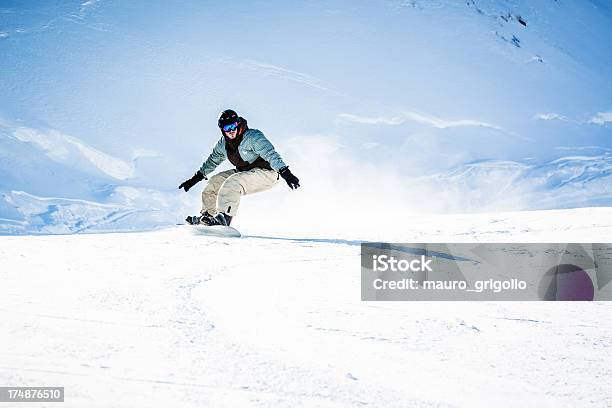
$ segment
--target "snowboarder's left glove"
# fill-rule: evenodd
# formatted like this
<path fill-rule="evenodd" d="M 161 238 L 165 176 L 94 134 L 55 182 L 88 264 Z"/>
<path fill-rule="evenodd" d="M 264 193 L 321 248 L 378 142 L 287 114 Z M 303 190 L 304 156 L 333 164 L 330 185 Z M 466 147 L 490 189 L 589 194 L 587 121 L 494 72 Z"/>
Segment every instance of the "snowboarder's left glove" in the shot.
<path fill-rule="evenodd" d="M 185 192 L 187 192 L 196 184 L 201 181 L 205 178 L 203 174 L 199 171 L 197 171 L 192 178 L 189 179 L 185 181 L 179 185 L 178 189 L 184 188 Z"/>
<path fill-rule="evenodd" d="M 299 179 L 294 175 L 291 172 L 288 167 L 285 167 L 279 170 L 280 177 L 281 176 L 287 182 L 288 186 L 292 189 L 296 189 L 301 186 L 299 184 Z"/>

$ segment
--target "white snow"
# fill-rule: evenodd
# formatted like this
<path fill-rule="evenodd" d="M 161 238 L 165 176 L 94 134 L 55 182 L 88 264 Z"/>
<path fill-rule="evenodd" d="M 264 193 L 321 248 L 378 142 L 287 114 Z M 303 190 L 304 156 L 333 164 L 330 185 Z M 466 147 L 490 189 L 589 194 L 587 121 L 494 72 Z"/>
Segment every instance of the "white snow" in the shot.
<path fill-rule="evenodd" d="M 535 119 L 546 120 L 557 120 L 565 122 L 569 122 L 577 124 L 591 124 L 604 125 L 607 123 L 612 122 L 612 112 L 599 112 L 594 115 L 588 120 L 581 120 L 571 119 L 563 115 L 555 113 L 539 113 L 535 115 Z"/>
<path fill-rule="evenodd" d="M 226 239 L 195 236 L 185 226 L 155 232 L 53 236 L 0 236 L 1 317 L 2 345 L 0 383 L 65 386 L 67 407 L 193 407 L 288 406 L 355 407 L 501 406 L 600 407 L 612 405 L 610 387 L 612 334 L 611 303 L 433 302 L 360 302 L 359 241 L 330 236 L 315 238 L 256 237 L 245 227 L 246 238 Z M 397 223 L 396 242 L 448 241 L 453 242 L 607 242 L 612 232 L 612 209 L 593 209 L 454 216 L 415 216 L 408 225 Z"/>
<path fill-rule="evenodd" d="M 399 125 L 404 123 L 405 119 L 397 116 L 391 117 L 374 117 L 364 116 L 347 113 L 341 113 L 336 116 L 340 119 L 352 122 L 364 124 L 375 125 L 381 124 L 386 125 Z"/>
<path fill-rule="evenodd" d="M 612 204 L 610 130 L 612 9 L 602 0 L 579 2 L 508 0 L 365 2 L 242 4 L 239 12 L 219 18 L 219 4 L 208 2 L 157 3 L 82 1 L 0 6 L 0 55 L 0 123 L 0 385 L 65 386 L 67 407 L 369 407 L 612 406 L 612 342 L 611 303 L 574 303 L 389 303 L 360 301 L 360 242 L 609 242 L 612 235 L 612 208 L 598 207 Z M 233 224 L 245 237 L 237 240 L 197 236 L 174 224 L 199 210 L 202 183 L 185 195 L 176 186 L 198 168 L 219 136 L 215 114 L 228 106 L 237 109 L 253 127 L 263 130 L 301 181 L 301 189 L 290 192 L 284 184 L 264 194 L 245 197 Z"/>
<path fill-rule="evenodd" d="M 590 123 L 592 123 L 600 125 L 604 125 L 609 122 L 612 122 L 612 112 L 599 112 L 599 113 L 592 118 L 591 117 Z"/>
<path fill-rule="evenodd" d="M 400 125 L 407 121 L 411 121 L 433 127 L 439 129 L 444 129 L 456 127 L 484 127 L 499 130 L 503 130 L 501 127 L 478 120 L 470 119 L 457 119 L 449 120 L 437 117 L 433 115 L 409 111 L 405 111 L 401 115 L 390 117 L 375 117 L 363 116 L 347 113 L 341 113 L 337 115 L 338 118 L 356 123 L 376 125 L 376 124 L 391 125 Z"/>
<path fill-rule="evenodd" d="M 214 2 L 189 2 L 178 8 L 164 2 L 155 5 L 85 0 L 48 5 L 0 7 L 1 52 L 0 75 L 0 213 L 2 233 L 40 233 L 42 224 L 21 223 L 40 214 L 24 212 L 24 208 L 39 208 L 37 203 L 16 208 L 2 198 L 20 190 L 38 198 L 82 199 L 95 204 L 122 204 L 143 212 L 165 213 L 157 220 L 124 218 L 116 230 L 154 228 L 171 225 L 198 210 L 201 185 L 179 198 L 176 187 L 201 166 L 220 134 L 215 124 L 219 110 L 232 107 L 265 133 L 302 183 L 300 192 L 266 193 L 259 206 L 243 219 L 261 217 L 262 211 L 307 214 L 298 221 L 310 225 L 322 216 L 333 218 L 383 211 L 387 213 L 497 211 L 603 206 L 612 204 L 610 158 L 601 154 L 610 148 L 610 83 L 612 9 L 601 1 L 576 2 L 483 0 L 476 1 L 338 2 L 332 6 L 315 2 L 297 7 L 289 4 L 246 5 L 240 14 L 241 23 L 258 22 L 247 32 L 233 30 L 218 14 Z M 58 211 L 46 231 L 74 231 L 71 219 L 62 219 Z M 591 156 L 590 161 L 568 161 L 575 155 Z M 588 146 L 599 146 L 588 153 L 581 150 Z M 343 222 L 324 231 L 341 229 Z M 231 47 L 221 46 L 231 37 Z"/>
<path fill-rule="evenodd" d="M 234 68 L 244 69 L 251 71 L 259 72 L 266 76 L 276 77 L 281 79 L 290 81 L 313 88 L 318 90 L 335 92 L 337 92 L 322 85 L 322 81 L 308 74 L 291 70 L 286 68 L 277 66 L 270 64 L 247 59 L 237 60 L 225 57 L 221 62 L 230 65 Z"/>
<path fill-rule="evenodd" d="M 13 131 L 13 136 L 20 141 L 30 143 L 45 151 L 48 157 L 57 162 L 62 162 L 73 163 L 83 157 L 100 171 L 118 180 L 125 180 L 134 176 L 134 169 L 133 165 L 85 144 L 77 138 L 72 136 L 66 135 L 54 130 L 43 132 L 35 129 L 24 127 L 18 127 Z"/>
<path fill-rule="evenodd" d="M 571 120 L 566 117 L 566 116 L 556 113 L 551 113 L 539 113 L 534 116 L 536 119 L 543 120 L 558 120 L 567 122 Z"/>

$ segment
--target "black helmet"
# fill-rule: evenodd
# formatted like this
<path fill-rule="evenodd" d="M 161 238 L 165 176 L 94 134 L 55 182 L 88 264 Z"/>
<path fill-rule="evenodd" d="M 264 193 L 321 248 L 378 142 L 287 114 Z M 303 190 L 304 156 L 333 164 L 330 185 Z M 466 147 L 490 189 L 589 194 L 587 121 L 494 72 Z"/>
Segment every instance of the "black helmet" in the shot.
<path fill-rule="evenodd" d="M 237 122 L 239 121 L 239 117 L 237 113 L 231 109 L 227 109 L 220 113 L 218 120 L 218 127 L 221 128 L 226 125 Z"/>

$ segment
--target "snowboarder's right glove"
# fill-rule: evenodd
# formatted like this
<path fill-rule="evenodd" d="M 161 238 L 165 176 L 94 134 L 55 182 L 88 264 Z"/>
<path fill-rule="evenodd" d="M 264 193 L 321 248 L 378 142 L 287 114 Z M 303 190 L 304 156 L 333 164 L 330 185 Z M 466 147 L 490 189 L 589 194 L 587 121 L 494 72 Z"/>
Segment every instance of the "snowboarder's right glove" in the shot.
<path fill-rule="evenodd" d="M 288 186 L 292 189 L 296 189 L 300 187 L 298 178 L 292 174 L 288 167 L 285 167 L 279 170 L 279 172 L 280 176 L 287 182 Z"/>
<path fill-rule="evenodd" d="M 201 181 L 205 178 L 203 174 L 199 171 L 197 171 L 192 178 L 189 179 L 185 181 L 179 185 L 178 189 L 184 188 L 185 192 L 187 192 L 196 184 Z"/>

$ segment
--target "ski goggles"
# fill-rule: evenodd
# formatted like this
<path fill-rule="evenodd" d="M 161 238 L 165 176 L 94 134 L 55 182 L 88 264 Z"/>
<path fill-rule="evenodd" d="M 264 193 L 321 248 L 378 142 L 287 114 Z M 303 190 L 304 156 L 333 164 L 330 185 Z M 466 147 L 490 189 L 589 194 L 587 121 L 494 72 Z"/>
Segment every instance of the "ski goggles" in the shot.
<path fill-rule="evenodd" d="M 229 132 L 234 131 L 237 129 L 238 125 L 238 123 L 236 122 L 229 124 L 223 126 L 222 129 L 225 132 Z"/>

